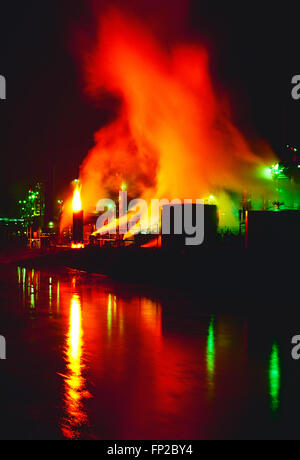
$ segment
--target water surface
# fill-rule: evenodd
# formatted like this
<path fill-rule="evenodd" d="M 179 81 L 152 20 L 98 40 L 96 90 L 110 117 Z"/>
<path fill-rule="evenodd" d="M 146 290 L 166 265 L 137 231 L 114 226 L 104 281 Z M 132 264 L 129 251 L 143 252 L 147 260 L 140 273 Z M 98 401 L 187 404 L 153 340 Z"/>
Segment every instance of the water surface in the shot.
<path fill-rule="evenodd" d="M 70 270 L 38 270 L 7 266 L 1 268 L 0 333 L 7 339 L 7 360 L 0 363 L 1 389 L 1 439 L 241 439 L 300 438 L 297 417 L 300 408 L 298 390 L 300 383 L 300 363 L 292 361 L 290 341 L 293 335 L 300 332 L 299 316 L 285 313 L 283 321 L 281 312 L 264 313 L 264 306 L 255 306 L 254 312 L 244 312 L 242 298 L 240 314 L 219 314 L 217 308 L 208 307 L 198 298 L 169 291 L 152 291 L 143 287 L 114 283 L 103 277 Z"/>

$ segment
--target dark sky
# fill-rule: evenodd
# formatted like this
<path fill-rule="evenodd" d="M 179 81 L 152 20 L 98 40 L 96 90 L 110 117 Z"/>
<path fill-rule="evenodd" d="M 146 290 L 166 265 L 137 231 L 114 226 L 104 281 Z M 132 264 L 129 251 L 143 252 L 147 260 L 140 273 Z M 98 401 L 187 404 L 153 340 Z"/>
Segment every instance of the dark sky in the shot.
<path fill-rule="evenodd" d="M 93 133 L 113 115 L 114 104 L 108 98 L 102 105 L 93 103 L 84 94 L 80 77 L 79 64 L 72 50 L 75 37 L 74 31 L 80 27 L 92 37 L 94 29 L 93 9 L 88 8 L 88 0 L 35 0 L 29 1 L 11 0 L 1 4 L 0 29 L 0 73 L 7 78 L 7 102 L 0 101 L 0 147 L 1 157 L 0 182 L 0 215 L 15 213 L 14 204 L 21 196 L 24 187 L 38 180 L 49 182 L 54 170 L 55 194 L 63 197 L 69 182 L 78 175 L 78 167 L 93 143 Z M 203 2 L 198 0 L 191 3 L 187 35 L 201 37 L 211 52 L 213 74 L 216 82 L 229 90 L 237 124 L 249 136 L 258 135 L 266 139 L 281 156 L 287 155 L 281 148 L 286 143 L 300 144 L 298 124 L 300 120 L 300 102 L 293 102 L 290 95 L 292 75 L 300 74 L 300 62 L 298 46 L 300 29 L 298 15 L 292 4 L 285 3 L 284 8 L 275 5 L 269 6 L 264 2 L 239 2 L 238 6 L 224 2 Z M 159 17 L 159 9 L 164 1 L 147 3 L 147 14 L 151 16 L 151 8 L 156 9 L 154 17 Z M 172 9 L 164 9 L 164 21 L 172 20 Z M 134 8 L 134 0 L 123 1 Z"/>

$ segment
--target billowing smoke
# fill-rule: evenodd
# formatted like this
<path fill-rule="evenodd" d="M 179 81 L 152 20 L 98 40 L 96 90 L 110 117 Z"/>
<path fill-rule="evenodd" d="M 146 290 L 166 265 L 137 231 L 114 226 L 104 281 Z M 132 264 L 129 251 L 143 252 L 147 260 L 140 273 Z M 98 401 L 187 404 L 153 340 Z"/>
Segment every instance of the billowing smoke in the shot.
<path fill-rule="evenodd" d="M 259 171 L 264 163 L 262 151 L 259 155 L 252 152 L 246 140 L 232 122 L 228 104 L 223 104 L 224 98 L 214 89 L 209 69 L 210 61 L 207 51 L 197 43 L 162 43 L 158 34 L 153 34 L 147 26 L 147 18 L 143 21 L 115 10 L 107 10 L 101 17 L 97 42 L 92 51 L 86 53 L 84 66 L 88 93 L 97 99 L 105 92 L 113 94 L 121 101 L 117 117 L 111 124 L 100 129 L 95 135 L 95 146 L 88 154 L 81 167 L 83 202 L 86 210 L 94 211 L 99 199 L 116 195 L 123 183 L 127 184 L 129 195 L 133 197 L 154 198 L 204 199 L 211 195 L 224 195 L 225 191 L 239 192 L 260 187 Z"/>

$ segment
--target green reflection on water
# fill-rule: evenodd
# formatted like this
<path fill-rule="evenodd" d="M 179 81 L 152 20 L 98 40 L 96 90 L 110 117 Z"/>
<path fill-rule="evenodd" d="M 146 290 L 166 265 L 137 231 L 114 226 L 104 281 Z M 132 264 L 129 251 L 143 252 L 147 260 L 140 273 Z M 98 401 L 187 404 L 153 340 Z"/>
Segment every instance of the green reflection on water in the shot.
<path fill-rule="evenodd" d="M 31 309 L 35 309 L 35 296 L 33 291 L 31 292 L 30 301 L 30 307 Z"/>
<path fill-rule="evenodd" d="M 215 368 L 215 320 L 214 316 L 211 316 L 208 332 L 207 340 L 206 357 L 207 370 L 209 385 L 213 386 L 214 383 L 213 378 L 214 380 Z"/>
<path fill-rule="evenodd" d="M 26 270 L 24 267 L 22 270 L 22 288 L 23 294 L 22 299 L 23 303 L 23 307 L 25 306 L 26 296 Z"/>
<path fill-rule="evenodd" d="M 272 347 L 272 351 L 270 356 L 269 367 L 269 392 L 271 400 L 271 406 L 273 411 L 276 412 L 279 407 L 279 398 L 281 374 L 280 367 L 279 347 L 275 342 Z"/>

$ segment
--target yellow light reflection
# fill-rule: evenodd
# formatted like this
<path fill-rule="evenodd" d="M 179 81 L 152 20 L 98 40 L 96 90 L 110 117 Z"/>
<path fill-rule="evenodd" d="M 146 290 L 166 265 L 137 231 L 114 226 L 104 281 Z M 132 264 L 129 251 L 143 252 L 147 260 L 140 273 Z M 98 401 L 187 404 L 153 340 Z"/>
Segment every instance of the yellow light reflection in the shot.
<path fill-rule="evenodd" d="M 81 316 L 81 307 L 80 300 L 78 295 L 74 295 L 71 302 L 70 324 L 69 337 L 69 351 L 70 351 L 69 355 L 72 359 L 73 369 L 75 364 L 75 369 L 77 373 L 80 364 L 80 360 L 82 351 L 81 349 L 82 341 Z"/>
<path fill-rule="evenodd" d="M 51 312 L 52 309 L 52 278 L 49 278 L 49 308 Z"/>
<path fill-rule="evenodd" d="M 84 408 L 83 401 L 83 397 L 90 397 L 84 390 L 85 380 L 82 373 L 84 367 L 82 362 L 83 346 L 83 332 L 82 327 L 81 304 L 80 297 L 75 293 L 71 300 L 69 327 L 67 338 L 67 347 L 66 352 L 68 373 L 65 377 L 65 391 L 66 417 L 62 424 L 62 429 L 63 433 L 67 438 L 74 439 L 79 436 L 80 428 L 83 424 L 87 422 L 87 415 Z"/>
<path fill-rule="evenodd" d="M 117 315 L 117 299 L 115 295 L 114 297 L 114 319 L 116 319 Z"/>

